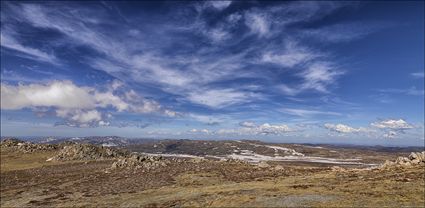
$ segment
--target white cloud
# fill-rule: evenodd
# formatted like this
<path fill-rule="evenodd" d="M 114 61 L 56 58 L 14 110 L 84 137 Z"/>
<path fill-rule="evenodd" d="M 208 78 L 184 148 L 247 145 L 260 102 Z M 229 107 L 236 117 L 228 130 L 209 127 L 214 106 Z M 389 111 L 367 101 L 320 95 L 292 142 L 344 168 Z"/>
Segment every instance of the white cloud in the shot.
<path fill-rule="evenodd" d="M 58 117 L 66 119 L 71 126 L 84 126 L 89 123 L 90 126 L 101 121 L 104 116 L 97 109 L 104 109 L 111 107 L 120 112 L 125 111 L 139 113 L 158 113 L 169 116 L 176 116 L 178 113 L 168 109 L 164 109 L 161 105 L 154 101 L 146 99 L 136 93 L 132 90 L 128 91 L 122 96 L 117 95 L 111 90 L 117 87 L 115 81 L 109 88 L 110 91 L 102 92 L 90 87 L 81 87 L 77 86 L 70 81 L 55 81 L 45 84 L 31 84 L 25 85 L 21 84 L 17 86 L 1 83 L 1 110 L 17 110 L 25 108 L 30 108 L 36 110 L 42 108 L 54 108 Z M 103 120 L 102 124 L 105 125 L 107 122 Z"/>
<path fill-rule="evenodd" d="M 362 38 L 370 34 L 374 33 L 391 26 L 388 22 L 376 22 L 372 23 L 368 22 L 352 22 L 350 23 L 343 23 L 322 27 L 315 29 L 306 30 L 302 33 L 309 37 L 317 38 L 321 41 L 326 41 L 335 43 L 338 42 L 346 42 L 351 41 Z"/>
<path fill-rule="evenodd" d="M 297 65 L 305 63 L 318 57 L 320 56 L 312 51 L 312 50 L 299 46 L 299 44 L 292 40 L 288 40 L 287 39 L 286 44 L 284 49 L 278 49 L 279 51 L 274 50 L 270 50 L 264 53 L 261 58 L 261 61 L 267 63 L 272 63 L 277 64 L 284 67 L 288 67 L 291 68 L 297 66 Z"/>
<path fill-rule="evenodd" d="M 333 132 L 336 132 L 342 135 L 353 133 L 360 133 L 364 136 L 371 138 L 395 138 L 402 134 L 407 134 L 406 130 L 414 129 L 419 130 L 420 127 L 416 127 L 413 125 L 408 123 L 402 119 L 386 119 L 388 120 L 383 120 L 371 123 L 369 127 L 362 127 L 356 128 L 343 124 L 332 124 L 326 123 L 323 127 Z M 413 134 L 408 135 L 411 137 L 416 136 L 414 131 Z M 422 132 L 418 135 L 423 134 Z"/>
<path fill-rule="evenodd" d="M 257 135 L 282 135 L 286 134 L 290 132 L 294 132 L 295 130 L 284 124 L 278 124 L 274 125 L 267 123 L 263 123 L 265 124 L 258 125 L 252 122 L 246 122 L 240 122 L 239 125 L 243 127 L 239 128 L 231 129 L 220 129 L 216 131 L 212 131 L 207 129 L 193 129 L 189 130 L 189 133 L 207 134 L 212 135 L 248 135 L 252 136 Z"/>
<path fill-rule="evenodd" d="M 200 133 L 207 134 L 211 134 L 210 130 L 206 129 L 192 129 L 188 132 L 193 133 Z"/>
<path fill-rule="evenodd" d="M 88 88 L 81 88 L 68 81 L 55 81 L 48 84 L 34 84 L 13 86 L 1 83 L 1 109 L 11 110 L 20 109 L 28 107 L 47 107 L 70 108 L 92 108 L 96 107 L 96 103 L 91 94 L 92 89 Z"/>
<path fill-rule="evenodd" d="M 227 134 L 248 135 L 282 135 L 291 132 L 295 131 L 295 130 L 284 124 L 278 124 L 274 125 L 267 123 L 263 123 L 265 124 L 258 125 L 252 122 L 246 121 L 238 123 L 243 128 L 231 129 L 221 129 L 216 132 L 219 134 Z"/>
<path fill-rule="evenodd" d="M 177 42 L 184 44 L 186 39 L 177 39 L 173 35 L 175 31 L 179 34 L 199 33 L 216 42 L 224 41 L 233 45 L 233 30 L 228 28 L 246 25 L 252 32 L 262 37 L 268 37 L 275 34 L 273 30 L 284 29 L 287 22 L 307 21 L 313 18 L 318 18 L 340 7 L 337 3 L 318 3 L 314 2 L 302 3 L 295 2 L 284 6 L 273 6 L 230 14 L 225 20 L 212 26 L 206 23 L 202 15 L 196 16 L 195 20 L 188 24 L 184 21 L 148 28 L 152 34 L 171 34 L 170 36 L 164 35 L 157 39 L 155 35 L 148 36 L 135 31 L 144 31 L 140 28 L 132 28 L 132 38 L 123 38 L 121 34 L 128 35 L 129 29 L 125 27 L 125 32 L 111 32 L 103 27 L 103 21 L 109 21 L 108 16 L 102 12 L 94 13 L 89 9 L 82 9 L 77 13 L 68 11 L 67 5 L 59 6 L 52 10 L 43 5 L 29 4 L 22 4 L 11 9 L 9 14 L 14 15 L 16 19 L 27 22 L 36 27 L 46 28 L 56 30 L 68 38 L 67 42 L 76 45 L 85 45 L 105 56 L 102 58 L 88 57 L 88 64 L 97 69 L 102 70 L 119 79 L 145 85 L 183 98 L 194 103 L 217 108 L 243 103 L 260 98 L 259 94 L 250 93 L 239 88 L 213 89 L 209 84 L 229 79 L 248 78 L 261 76 L 258 71 L 246 70 L 247 65 L 252 64 L 252 60 L 247 60 L 246 56 L 253 52 L 258 52 L 264 61 L 290 67 L 300 65 L 314 58 L 315 54 L 308 50 L 300 50 L 264 53 L 254 44 L 235 54 L 220 55 L 223 51 L 221 47 L 212 46 L 188 51 L 190 55 L 164 55 L 162 49 L 168 47 Z M 287 94 L 295 95 L 305 90 L 314 89 L 323 92 L 333 80 L 316 78 L 306 80 L 300 85 L 282 87 Z M 214 8 L 221 10 L 228 8 L 232 1 L 209 1 L 198 5 L 197 9 Z M 329 70 L 321 75 L 335 78 L 334 70 Z M 299 76 L 308 78 L 313 72 L 307 69 L 305 73 L 299 73 Z M 223 94 L 219 99 L 210 99 L 210 95 Z M 199 89 L 204 89 L 208 94 L 203 96 Z M 117 109 L 126 109 L 124 105 L 117 105 Z M 146 111 L 139 108 L 134 111 Z M 242 41 L 244 36 L 236 41 Z"/>
<path fill-rule="evenodd" d="M 394 119 L 387 119 L 389 120 L 384 120 L 376 122 L 371 123 L 371 126 L 381 129 L 387 129 L 397 131 L 401 131 L 414 128 L 411 124 L 407 123 L 405 120 L 401 119 L 396 120 Z"/>
<path fill-rule="evenodd" d="M 393 131 L 390 131 L 386 133 L 383 135 L 385 138 L 394 138 L 398 135 L 397 132 Z"/>
<path fill-rule="evenodd" d="M 332 63 L 328 62 L 315 62 L 310 65 L 306 70 L 299 74 L 304 80 L 304 83 L 300 86 L 304 89 L 312 89 L 316 90 L 320 92 L 327 92 L 327 86 L 334 83 L 337 77 L 343 74 L 343 72 L 339 71 L 336 70 Z"/>
<path fill-rule="evenodd" d="M 302 83 L 293 86 L 289 86 L 285 84 L 281 84 L 276 87 L 285 94 L 292 96 L 296 95 L 307 90 L 314 90 L 318 92 L 324 93 L 328 93 L 328 87 L 336 82 L 336 80 L 339 76 L 345 73 L 335 67 L 333 63 L 326 61 L 316 61 L 307 64 L 307 68 L 298 73 L 297 76 L 303 79 Z"/>
<path fill-rule="evenodd" d="M 423 80 L 424 76 L 424 72 L 422 71 L 423 72 L 419 72 L 411 73 L 410 75 L 415 78 L 421 79 L 422 78 Z"/>
<path fill-rule="evenodd" d="M 292 96 L 296 95 L 302 91 L 302 89 L 294 87 L 291 87 L 285 84 L 281 84 L 276 87 L 281 91 L 282 91 L 283 94 L 287 95 Z"/>
<path fill-rule="evenodd" d="M 253 33 L 257 34 L 261 37 L 267 36 L 269 34 L 270 30 L 270 23 L 267 16 L 263 13 L 255 12 L 252 11 L 250 12 L 245 13 L 245 22 L 246 26 L 248 26 Z"/>
<path fill-rule="evenodd" d="M 239 91 L 232 89 L 212 89 L 210 90 L 191 92 L 188 97 L 188 98 L 191 102 L 205 105 L 214 108 L 220 108 L 225 107 L 231 105 L 243 103 L 248 102 L 251 97 L 252 99 L 252 94 L 241 91 Z"/>
<path fill-rule="evenodd" d="M 308 110 L 304 109 L 286 108 L 284 108 L 280 110 L 280 111 L 287 114 L 294 115 L 302 117 L 306 117 L 318 115 L 325 115 L 338 116 L 342 115 L 340 113 L 328 111 Z"/>
<path fill-rule="evenodd" d="M 83 127 L 91 127 L 101 125 L 105 126 L 108 122 L 103 121 L 102 118 L 102 113 L 96 110 L 90 110 L 70 109 L 56 109 L 56 114 L 58 117 L 66 119 L 66 124 L 70 126 Z"/>
<path fill-rule="evenodd" d="M 361 129 L 359 128 L 354 128 L 347 125 L 341 124 L 331 124 L 327 123 L 323 125 L 325 128 L 338 133 L 356 133 L 361 131 Z"/>
<path fill-rule="evenodd" d="M 258 134 L 270 135 L 269 134 L 275 135 L 279 135 L 293 131 L 293 130 L 286 125 L 283 124 L 279 125 L 273 125 L 266 123 L 259 126 L 255 129 L 255 133 Z"/>
<path fill-rule="evenodd" d="M 221 28 L 213 28 L 208 31 L 207 30 L 205 35 L 207 36 L 215 42 L 219 42 L 227 39 L 231 36 L 230 35 L 228 32 Z"/>
<path fill-rule="evenodd" d="M 274 54 L 273 54 L 269 52 L 264 54 L 263 53 L 262 60 L 264 62 L 278 64 L 285 67 L 293 67 L 310 59 L 310 54 L 302 53 L 301 52 L 295 53 Z"/>
<path fill-rule="evenodd" d="M 245 122 L 240 122 L 239 124 L 240 126 L 248 128 L 252 128 L 256 127 L 256 124 L 253 122 L 247 121 L 243 121 Z"/>
<path fill-rule="evenodd" d="M 226 116 L 218 115 L 206 115 L 190 113 L 190 114 L 187 115 L 188 117 L 200 122 L 201 122 L 208 125 L 217 125 L 223 122 L 228 119 Z"/>
<path fill-rule="evenodd" d="M 385 132 L 381 135 L 385 138 L 394 138 L 398 136 L 400 134 L 406 134 L 405 130 L 408 130 L 416 128 L 416 127 L 411 124 L 407 123 L 405 120 L 401 119 L 386 119 L 388 120 L 383 120 L 371 123 L 371 126 L 379 129 Z"/>
<path fill-rule="evenodd" d="M 214 8 L 218 10 L 223 10 L 227 8 L 232 2 L 233 1 L 225 0 L 216 0 L 214 1 L 209 1 L 206 3 L 210 5 Z"/>
<path fill-rule="evenodd" d="M 240 20 L 242 19 L 242 15 L 238 13 L 234 13 L 230 15 L 226 18 L 228 23 L 231 24 L 235 24 Z"/>
<path fill-rule="evenodd" d="M 408 89 L 382 89 L 378 90 L 379 92 L 386 93 L 396 93 L 408 95 L 417 96 L 423 96 L 424 94 L 424 90 L 420 90 L 415 87 L 412 87 Z"/>
<path fill-rule="evenodd" d="M 22 57 L 31 59 L 45 62 L 50 63 L 56 65 L 59 63 L 56 57 L 52 54 L 47 53 L 37 49 L 22 45 L 22 44 L 17 41 L 4 31 L 6 31 L 6 30 L 2 28 L 1 36 L 0 38 L 1 42 L 1 46 L 10 49 L 17 51 L 23 54 Z"/>

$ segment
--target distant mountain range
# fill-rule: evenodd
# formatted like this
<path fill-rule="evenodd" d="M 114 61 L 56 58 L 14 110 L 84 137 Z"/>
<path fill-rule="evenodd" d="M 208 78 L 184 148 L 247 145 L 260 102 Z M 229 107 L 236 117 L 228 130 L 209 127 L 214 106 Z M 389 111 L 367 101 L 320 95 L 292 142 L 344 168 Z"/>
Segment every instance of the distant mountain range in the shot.
<path fill-rule="evenodd" d="M 87 137 L 23 137 L 18 139 L 35 143 L 46 144 L 56 144 L 68 141 L 72 142 L 81 143 L 87 143 L 92 144 L 113 147 L 111 146 L 116 146 L 120 147 L 135 144 L 142 144 L 157 141 L 156 139 L 137 138 L 128 139 L 130 138 L 125 138 L 117 136 L 91 136 Z M 1 140 L 12 138 L 16 138 L 14 137 L 2 137 Z"/>

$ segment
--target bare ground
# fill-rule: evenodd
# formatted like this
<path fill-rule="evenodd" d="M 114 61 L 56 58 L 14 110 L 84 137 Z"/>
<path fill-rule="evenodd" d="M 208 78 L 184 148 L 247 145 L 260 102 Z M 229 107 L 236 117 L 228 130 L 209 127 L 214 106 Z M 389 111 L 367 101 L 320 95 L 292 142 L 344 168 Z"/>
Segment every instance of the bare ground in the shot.
<path fill-rule="evenodd" d="M 6 150 L 2 148 L 1 157 L 1 207 L 31 207 L 35 206 L 50 207 L 68 207 L 72 206 L 83 207 L 99 206 L 114 207 L 137 207 L 141 206 L 156 207 L 186 206 L 191 207 L 299 207 L 305 206 L 334 207 L 401 207 L 405 206 L 414 207 L 424 207 L 425 181 L 425 171 L 423 165 L 411 168 L 395 168 L 384 170 L 361 170 L 331 171 L 329 167 L 322 167 L 296 166 L 292 164 L 285 166 L 283 170 L 275 170 L 271 168 L 260 168 L 249 164 L 234 162 L 222 162 L 206 160 L 202 161 L 182 160 L 163 167 L 152 170 L 108 170 L 114 160 L 89 161 L 85 162 L 46 162 L 45 160 L 54 155 L 55 151 L 50 151 L 30 153 L 20 153 Z"/>

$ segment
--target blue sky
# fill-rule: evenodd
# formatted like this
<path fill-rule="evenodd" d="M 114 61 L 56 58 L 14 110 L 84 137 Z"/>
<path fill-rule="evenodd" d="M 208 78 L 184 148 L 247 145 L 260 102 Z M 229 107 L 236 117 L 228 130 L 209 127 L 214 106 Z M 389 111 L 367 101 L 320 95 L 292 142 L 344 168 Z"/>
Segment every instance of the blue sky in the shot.
<path fill-rule="evenodd" d="M 401 145 L 424 145 L 424 2 L 339 2 L 335 1 L 259 2 L 234 1 L 114 2 L 1 2 L 1 131 L 3 136 L 71 136 L 114 135 L 131 137 L 209 139 L 258 139 L 276 142 L 302 142 Z"/>

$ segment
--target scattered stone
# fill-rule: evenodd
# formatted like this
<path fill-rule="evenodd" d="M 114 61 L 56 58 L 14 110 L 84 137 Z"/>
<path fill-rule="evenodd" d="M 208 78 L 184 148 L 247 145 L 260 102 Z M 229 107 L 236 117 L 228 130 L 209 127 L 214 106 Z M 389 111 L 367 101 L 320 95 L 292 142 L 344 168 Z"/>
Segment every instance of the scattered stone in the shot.
<path fill-rule="evenodd" d="M 332 166 L 331 169 L 331 171 L 336 172 L 341 172 L 346 170 L 347 169 L 337 166 Z"/>
<path fill-rule="evenodd" d="M 413 152 L 407 157 L 398 157 L 394 162 L 392 161 L 385 161 L 385 163 L 381 165 L 381 168 L 401 167 L 408 167 L 420 165 L 425 165 L 425 151 L 421 152 Z"/>
<path fill-rule="evenodd" d="M 268 168 L 271 166 L 269 164 L 263 161 L 262 161 L 256 165 L 260 168 Z"/>
<path fill-rule="evenodd" d="M 117 149 L 113 149 L 109 147 L 98 146 L 90 144 L 78 144 L 74 143 L 74 144 L 64 146 L 55 157 L 47 159 L 50 160 L 64 161 L 71 160 L 97 160 L 117 158 L 124 157 L 130 154 L 125 151 Z"/>
<path fill-rule="evenodd" d="M 196 158 L 191 159 L 191 162 L 196 163 L 200 163 L 204 161 L 206 159 L 198 157 Z"/>
<path fill-rule="evenodd" d="M 19 152 L 28 153 L 39 151 L 46 151 L 58 149 L 58 147 L 57 145 L 47 144 L 36 144 L 29 142 L 25 142 L 20 140 L 14 139 L 6 139 L 1 142 L 1 147 L 4 148 L 9 148 Z"/>
<path fill-rule="evenodd" d="M 284 167 L 280 165 L 276 165 L 274 168 L 274 170 L 278 171 L 283 170 L 284 170 Z"/>
<path fill-rule="evenodd" d="M 124 168 L 129 169 L 148 169 L 146 170 L 153 169 L 159 167 L 163 167 L 167 166 L 167 162 L 166 161 L 163 157 L 153 156 L 149 156 L 133 154 L 129 157 L 121 158 L 117 160 L 119 161 L 114 162 L 111 167 L 112 170 L 116 169 L 120 169 Z"/>

